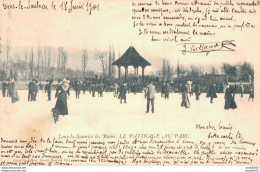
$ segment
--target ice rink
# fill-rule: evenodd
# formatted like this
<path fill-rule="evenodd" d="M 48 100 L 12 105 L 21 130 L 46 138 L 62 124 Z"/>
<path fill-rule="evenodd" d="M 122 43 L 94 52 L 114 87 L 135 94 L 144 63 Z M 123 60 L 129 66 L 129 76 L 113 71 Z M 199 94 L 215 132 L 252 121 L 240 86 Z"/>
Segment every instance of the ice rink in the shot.
<path fill-rule="evenodd" d="M 252 131 L 257 129 L 259 124 L 254 121 L 259 121 L 259 115 L 257 115 L 257 102 L 248 102 L 248 94 L 245 94 L 243 98 L 240 98 L 240 94 L 236 94 L 235 100 L 237 104 L 238 108 L 234 110 L 224 110 L 224 94 L 217 93 L 218 98 L 214 99 L 214 103 L 210 104 L 210 99 L 205 97 L 205 93 L 201 95 L 199 101 L 195 101 L 195 95 L 190 97 L 191 107 L 187 108 L 181 107 L 181 95 L 178 93 L 170 93 L 170 99 L 165 99 L 161 97 L 160 93 L 156 93 L 155 104 L 155 113 L 146 113 L 146 100 L 143 93 L 137 93 L 135 96 L 133 93 L 127 94 L 127 103 L 120 104 L 119 99 L 113 97 L 113 93 L 104 92 L 104 97 L 92 97 L 87 91 L 85 95 L 81 92 L 80 99 L 75 99 L 75 92 L 71 89 L 71 94 L 68 100 L 68 105 L 69 115 L 60 117 L 59 121 L 55 125 L 53 119 L 51 110 L 55 105 L 55 91 L 52 91 L 52 100 L 47 102 L 47 94 L 42 91 L 38 92 L 37 101 L 31 102 L 27 101 L 28 92 L 19 90 L 20 101 L 12 104 L 10 99 L 1 95 L 0 110 L 0 130 L 1 136 L 20 137 L 28 137 L 35 136 L 36 138 L 56 136 L 60 134 L 66 134 L 113 133 L 128 133 L 130 132 L 141 133 L 181 132 L 195 130 L 195 124 L 208 124 L 209 122 L 217 124 L 221 123 L 227 125 L 230 123 L 237 130 L 243 129 L 244 134 L 248 134 Z"/>

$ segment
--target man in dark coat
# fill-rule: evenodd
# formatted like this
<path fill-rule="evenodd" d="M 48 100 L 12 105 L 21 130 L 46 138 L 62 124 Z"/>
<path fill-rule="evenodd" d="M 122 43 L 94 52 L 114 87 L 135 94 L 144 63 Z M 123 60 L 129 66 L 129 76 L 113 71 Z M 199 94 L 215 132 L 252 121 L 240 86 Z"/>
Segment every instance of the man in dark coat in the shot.
<path fill-rule="evenodd" d="M 28 89 L 28 102 L 31 101 L 35 100 L 34 99 L 34 95 L 36 90 L 35 80 L 33 78 L 31 82 L 29 82 Z"/>
<path fill-rule="evenodd" d="M 163 97 L 164 96 L 166 87 L 165 82 L 163 82 L 163 84 L 161 88 L 161 97 Z"/>
<path fill-rule="evenodd" d="M 76 81 L 75 84 L 74 88 L 75 90 L 76 95 L 76 99 L 79 99 L 80 89 L 80 85 L 79 81 Z"/>
<path fill-rule="evenodd" d="M 95 97 L 96 85 L 94 82 L 91 87 L 92 95 L 92 97 Z"/>
<path fill-rule="evenodd" d="M 98 86 L 98 95 L 99 97 L 103 97 L 104 84 L 101 82 Z"/>
<path fill-rule="evenodd" d="M 45 89 L 46 93 L 47 92 L 48 97 L 48 101 L 51 101 L 51 97 L 52 85 L 53 80 L 51 80 L 46 84 Z"/>
<path fill-rule="evenodd" d="M 2 93 L 3 97 L 5 97 L 7 88 L 8 86 L 7 82 L 4 81 L 2 84 Z"/>
<path fill-rule="evenodd" d="M 84 93 L 85 95 L 85 92 L 87 88 L 87 81 L 85 79 L 82 84 L 83 95 Z"/>
<path fill-rule="evenodd" d="M 126 103 L 126 99 L 127 85 L 125 81 L 124 84 L 123 83 L 120 87 L 120 102 L 122 105 L 122 99 L 124 99 L 124 103 Z"/>
<path fill-rule="evenodd" d="M 148 86 L 147 87 L 147 109 L 146 113 L 149 113 L 150 105 L 151 102 L 152 109 L 152 113 L 154 113 L 154 106 L 155 92 L 155 87 L 152 82 L 153 81 L 150 81 Z"/>
<path fill-rule="evenodd" d="M 194 90 L 196 96 L 196 100 L 199 100 L 200 92 L 200 87 L 198 83 L 195 83 Z"/>
<path fill-rule="evenodd" d="M 11 97 L 11 80 L 7 82 L 7 97 Z"/>
<path fill-rule="evenodd" d="M 168 82 L 165 86 L 165 91 L 164 89 L 165 93 L 165 99 L 169 99 L 169 95 L 171 87 L 169 83 Z"/>
<path fill-rule="evenodd" d="M 214 84 L 210 86 L 209 86 L 206 97 L 210 97 L 210 103 L 213 103 L 213 99 L 216 98 L 217 98 L 216 91 L 216 85 Z"/>

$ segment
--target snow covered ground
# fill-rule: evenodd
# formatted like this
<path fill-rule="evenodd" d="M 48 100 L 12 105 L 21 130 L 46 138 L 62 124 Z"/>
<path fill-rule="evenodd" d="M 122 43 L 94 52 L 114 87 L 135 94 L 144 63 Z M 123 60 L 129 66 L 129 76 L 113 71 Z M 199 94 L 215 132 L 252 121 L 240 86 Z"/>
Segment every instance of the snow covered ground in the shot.
<path fill-rule="evenodd" d="M 12 104 L 10 98 L 6 98 L 0 97 L 0 135 L 8 137 L 28 137 L 35 136 L 36 138 L 57 136 L 59 134 L 71 134 L 118 133 L 130 133 L 128 132 L 141 133 L 189 132 L 195 130 L 195 124 L 207 124 L 210 122 L 216 124 L 221 123 L 226 125 L 231 124 L 235 129 L 242 130 L 244 134 L 249 135 L 253 131 L 259 130 L 259 116 L 257 113 L 257 102 L 248 102 L 248 95 L 244 95 L 242 99 L 238 93 L 236 96 L 236 101 L 238 108 L 234 110 L 224 110 L 224 94 L 217 94 L 218 98 L 211 104 L 209 99 L 202 94 L 199 101 L 195 101 L 195 95 L 190 97 L 191 105 L 189 109 L 180 106 L 181 102 L 181 96 L 177 93 L 170 93 L 170 99 L 163 99 L 158 92 L 156 95 L 155 102 L 155 113 L 146 113 L 146 100 L 143 93 L 137 93 L 135 96 L 133 93 L 127 94 L 127 103 L 120 104 L 119 99 L 113 97 L 113 93 L 104 93 L 104 98 L 96 97 L 93 98 L 87 91 L 85 95 L 81 92 L 80 99 L 75 99 L 75 92 L 71 90 L 71 94 L 68 100 L 68 105 L 69 115 L 65 116 L 60 116 L 60 120 L 54 125 L 51 109 L 55 106 L 56 99 L 54 98 L 55 92 L 52 91 L 52 101 L 47 101 L 47 94 L 41 91 L 38 95 L 36 102 L 27 102 L 27 91 L 23 90 L 18 90 L 20 101 Z"/>

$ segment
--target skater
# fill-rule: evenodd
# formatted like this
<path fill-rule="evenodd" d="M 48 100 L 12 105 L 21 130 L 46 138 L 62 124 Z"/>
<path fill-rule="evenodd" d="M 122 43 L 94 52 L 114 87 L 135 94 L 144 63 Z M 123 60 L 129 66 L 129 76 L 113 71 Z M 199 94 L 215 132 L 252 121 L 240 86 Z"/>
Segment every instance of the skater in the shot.
<path fill-rule="evenodd" d="M 37 94 L 39 90 L 39 87 L 38 80 L 35 80 L 35 90 L 34 94 L 33 101 L 37 101 Z"/>
<path fill-rule="evenodd" d="M 87 84 L 86 79 L 85 79 L 82 84 L 83 95 L 84 93 L 85 95 L 85 92 L 87 88 Z"/>
<path fill-rule="evenodd" d="M 51 101 L 51 97 L 52 85 L 53 80 L 52 80 L 48 81 L 48 82 L 45 87 L 45 91 L 46 91 L 48 96 L 48 100 L 46 101 Z"/>
<path fill-rule="evenodd" d="M 133 93 L 136 94 L 137 90 L 137 83 L 135 81 L 132 86 L 133 86 Z"/>
<path fill-rule="evenodd" d="M 200 87 L 198 83 L 195 83 L 194 89 L 196 97 L 196 100 L 199 100 L 200 92 Z"/>
<path fill-rule="evenodd" d="M 104 84 L 101 82 L 98 86 L 98 95 L 99 97 L 103 97 Z"/>
<path fill-rule="evenodd" d="M 65 79 L 63 81 L 58 87 L 56 91 L 55 98 L 57 98 L 56 104 L 55 105 L 55 109 L 58 113 L 58 115 L 68 115 L 67 99 L 67 95 L 69 95 L 69 81 Z"/>
<path fill-rule="evenodd" d="M 169 83 L 168 82 L 165 86 L 165 99 L 169 99 L 169 94 L 171 87 Z"/>
<path fill-rule="evenodd" d="M 120 87 L 120 96 L 119 94 L 120 98 L 120 104 L 122 104 L 122 99 L 124 99 L 124 103 L 126 103 L 126 99 L 127 85 L 125 81 Z"/>
<path fill-rule="evenodd" d="M 165 94 L 165 92 L 166 86 L 164 81 L 163 84 L 161 88 L 161 96 L 162 98 Z"/>
<path fill-rule="evenodd" d="M 28 102 L 31 101 L 35 100 L 34 99 L 34 95 L 36 90 L 35 80 L 33 78 L 31 82 L 29 82 L 28 89 Z"/>
<path fill-rule="evenodd" d="M 224 109 L 228 110 L 230 108 L 231 96 L 231 92 L 230 87 L 228 83 L 226 83 L 225 91 L 224 92 L 225 94 L 224 99 L 225 97 L 225 102 Z"/>
<path fill-rule="evenodd" d="M 2 84 L 2 96 L 5 97 L 6 96 L 6 92 L 8 85 L 6 81 L 5 80 Z"/>
<path fill-rule="evenodd" d="M 11 79 L 10 79 L 7 84 L 7 97 L 11 97 Z"/>
<path fill-rule="evenodd" d="M 216 98 L 217 98 L 216 91 L 216 85 L 214 84 L 210 86 L 209 86 L 206 97 L 210 97 L 210 103 L 213 103 L 213 99 Z"/>
<path fill-rule="evenodd" d="M 230 98 L 230 108 L 232 109 L 236 109 L 237 107 L 235 100 L 235 89 L 236 88 L 232 87 L 230 89 L 231 100 Z"/>
<path fill-rule="evenodd" d="M 147 96 L 147 93 L 148 89 L 146 85 L 143 89 L 144 93 L 144 97 L 146 100 Z"/>
<path fill-rule="evenodd" d="M 10 82 L 11 90 L 11 95 L 12 103 L 14 103 L 20 100 L 19 99 L 19 98 L 17 90 L 18 87 L 16 78 L 14 79 Z"/>
<path fill-rule="evenodd" d="M 118 93 L 118 89 L 119 87 L 117 83 L 114 83 L 113 86 L 113 93 L 114 97 L 117 97 Z"/>
<path fill-rule="evenodd" d="M 154 106 L 155 92 L 155 86 L 154 86 L 152 81 L 150 81 L 148 86 L 147 87 L 147 109 L 146 113 L 149 113 L 150 105 L 151 102 L 152 109 L 152 113 L 154 113 Z"/>
<path fill-rule="evenodd" d="M 241 98 L 243 98 L 244 88 L 241 82 L 239 88 L 239 89 L 241 96 Z"/>
<path fill-rule="evenodd" d="M 190 103 L 188 93 L 188 83 L 186 83 L 186 86 L 183 82 L 181 89 L 182 97 L 181 107 L 189 108 L 190 107 Z"/>
<path fill-rule="evenodd" d="M 187 85 L 189 95 L 192 96 L 193 94 L 192 93 L 192 89 L 191 82 L 189 81 L 187 81 L 186 87 Z"/>
<path fill-rule="evenodd" d="M 76 99 L 79 99 L 80 91 L 80 85 L 79 81 L 76 81 L 74 89 L 75 89 L 76 97 Z"/>
<path fill-rule="evenodd" d="M 252 103 L 254 99 L 254 88 L 252 86 L 250 89 L 248 103 L 252 97 Z"/>
<path fill-rule="evenodd" d="M 96 86 L 97 85 L 93 83 L 91 87 L 92 95 L 92 97 L 95 97 Z"/>

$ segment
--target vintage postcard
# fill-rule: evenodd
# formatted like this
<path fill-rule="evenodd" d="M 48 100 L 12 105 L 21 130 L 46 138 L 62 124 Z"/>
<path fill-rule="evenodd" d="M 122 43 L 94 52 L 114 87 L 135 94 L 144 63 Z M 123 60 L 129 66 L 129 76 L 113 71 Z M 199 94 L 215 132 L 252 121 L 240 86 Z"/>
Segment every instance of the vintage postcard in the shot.
<path fill-rule="evenodd" d="M 259 66 L 260 58 L 260 0 L 105 0 L 1 0 L 0 21 L 0 133 L 1 145 L 0 166 L 172 166 L 260 166 L 259 150 L 260 146 Z"/>

